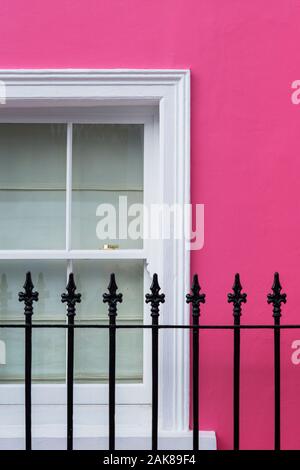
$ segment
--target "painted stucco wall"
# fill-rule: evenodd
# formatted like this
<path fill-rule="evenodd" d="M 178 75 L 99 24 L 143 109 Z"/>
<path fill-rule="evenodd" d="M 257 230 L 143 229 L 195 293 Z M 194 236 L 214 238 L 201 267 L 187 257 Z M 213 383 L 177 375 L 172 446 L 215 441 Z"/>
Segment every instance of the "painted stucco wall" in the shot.
<path fill-rule="evenodd" d="M 268 323 L 272 321 L 271 308 L 266 303 L 266 295 L 270 290 L 274 270 L 278 270 L 289 299 L 281 321 L 291 323 L 300 322 L 299 296 L 300 268 L 300 107 L 291 103 L 291 82 L 300 77 L 299 38 L 300 0 L 63 0 L 2 0 L 0 4 L 0 68 L 190 68 L 192 76 L 192 202 L 206 204 L 205 245 L 202 251 L 192 253 L 192 269 L 199 272 L 202 285 L 207 295 L 207 303 L 203 309 L 202 322 L 232 323 L 231 307 L 226 304 L 226 296 L 232 285 L 234 272 L 239 271 L 249 298 L 242 321 L 249 323 Z M 272 331 L 242 332 L 241 415 L 241 448 L 271 448 L 273 441 L 273 414 Z M 231 448 L 232 441 L 232 332 L 202 332 L 201 340 L 201 429 L 216 430 L 219 448 Z M 291 341 L 300 338 L 300 332 L 282 333 L 282 439 L 284 448 L 300 448 L 299 432 L 300 412 L 300 367 L 291 363 Z"/>

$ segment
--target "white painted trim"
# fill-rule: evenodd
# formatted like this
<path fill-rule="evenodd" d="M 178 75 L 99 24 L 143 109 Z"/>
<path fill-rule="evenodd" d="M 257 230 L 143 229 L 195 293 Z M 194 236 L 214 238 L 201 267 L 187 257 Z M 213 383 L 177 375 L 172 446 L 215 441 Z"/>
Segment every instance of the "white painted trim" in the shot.
<path fill-rule="evenodd" d="M 146 252 L 142 249 L 135 249 L 121 250 L 117 249 L 115 250 L 40 250 L 0 250 L 0 260 L 15 259 L 25 259 L 29 260 L 38 259 L 46 260 L 48 259 L 65 260 L 72 259 L 72 260 L 81 259 L 146 259 Z"/>
<path fill-rule="evenodd" d="M 116 410 L 116 449 L 151 449 L 151 405 L 117 405 Z M 108 449 L 108 412 L 107 405 L 74 405 L 74 449 Z M 34 405 L 32 410 L 33 438 L 33 449 L 66 449 L 66 405 Z M 0 435 L 0 449 L 23 449 L 25 440 L 24 415 L 24 407 L 20 405 L 7 405 L 1 412 Z M 189 429 L 185 432 L 165 430 L 159 430 L 159 449 L 192 449 L 192 433 Z M 199 438 L 200 449 L 216 449 L 216 437 L 214 431 L 199 431 Z"/>
<path fill-rule="evenodd" d="M 189 203 L 190 199 L 189 162 L 190 158 L 189 137 L 190 133 L 190 74 L 188 70 L 77 70 L 0 70 L 0 79 L 6 83 L 7 97 L 6 106 L 0 108 L 1 120 L 5 119 L 5 110 L 28 106 L 37 108 L 45 106 L 51 108 L 56 106 L 79 107 L 125 105 L 123 106 L 159 105 L 159 179 L 155 185 L 155 197 L 157 202 L 176 203 Z M 160 353 L 160 428 L 169 432 L 188 432 L 189 386 L 189 339 L 188 332 L 161 332 Z M 184 301 L 184 293 L 188 291 L 190 274 L 189 254 L 183 242 L 170 241 L 163 244 L 162 249 L 137 250 L 129 255 L 133 258 L 140 259 L 147 258 L 147 264 L 150 275 L 157 271 L 160 275 L 160 282 L 168 301 L 162 310 L 161 322 L 184 324 L 189 322 L 189 313 Z M 51 253 L 51 258 L 62 259 L 89 259 L 89 252 L 56 251 Z M 24 259 L 36 259 L 47 258 L 48 252 L 15 252 L 15 256 Z M 116 252 L 97 252 L 98 259 L 107 259 L 126 258 L 126 251 Z M 0 251 L 0 259 L 7 259 L 11 255 Z"/>
<path fill-rule="evenodd" d="M 33 426 L 32 433 L 32 446 L 33 450 L 57 450 L 66 448 L 66 426 L 61 426 L 53 425 L 51 426 Z M 74 426 L 74 450 L 107 450 L 108 446 L 107 432 L 99 426 L 82 426 Z M 143 431 L 133 429 L 127 430 L 122 434 L 116 433 L 116 450 L 151 450 L 151 436 Z M 158 436 L 158 450 L 192 450 L 192 431 L 185 432 L 160 432 Z M 24 449 L 24 434 L 23 427 L 19 426 L 0 426 L 0 450 L 11 450 Z M 199 431 L 199 450 L 217 450 L 217 445 L 215 432 L 211 431 Z"/>

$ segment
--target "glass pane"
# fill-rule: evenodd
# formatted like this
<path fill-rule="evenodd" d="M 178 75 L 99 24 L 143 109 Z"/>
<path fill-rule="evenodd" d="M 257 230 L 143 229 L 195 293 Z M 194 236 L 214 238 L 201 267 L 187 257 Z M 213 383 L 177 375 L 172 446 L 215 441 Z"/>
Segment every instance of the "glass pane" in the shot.
<path fill-rule="evenodd" d="M 114 271 L 119 290 L 123 295 L 123 303 L 118 304 L 118 313 L 117 322 L 121 324 L 136 323 L 143 323 L 143 261 L 129 261 L 77 261 L 74 265 L 75 281 L 79 291 L 82 295 L 82 303 L 78 305 L 76 320 L 85 323 L 91 322 L 102 324 L 108 324 L 108 307 L 102 300 L 102 294 L 107 291 L 110 274 Z M 75 377 L 78 382 L 102 382 L 107 380 L 108 374 L 108 330 L 76 329 L 75 334 Z M 143 375 L 143 331 L 138 329 L 117 330 L 117 380 L 124 382 L 141 382 Z"/>
<path fill-rule="evenodd" d="M 135 124 L 79 124 L 73 126 L 73 196 L 72 219 L 72 245 L 74 249 L 103 249 L 104 244 L 115 244 L 119 249 L 142 248 L 142 238 L 132 239 L 120 239 L 119 229 L 127 230 L 128 225 L 135 217 L 120 217 L 121 221 L 119 226 L 119 196 L 127 197 L 127 207 L 133 204 L 141 204 L 143 200 L 143 138 L 144 130 L 143 125 Z M 111 204 L 116 210 L 116 232 L 108 239 L 101 236 L 96 231 L 97 225 L 101 218 L 96 213 L 100 204 Z"/>
<path fill-rule="evenodd" d="M 63 249 L 65 245 L 65 203 L 66 173 L 66 125 L 60 124 L 0 124 L 0 221 L 0 249 Z"/>
<path fill-rule="evenodd" d="M 0 263 L 0 323 L 24 323 L 24 303 L 18 302 L 18 292 L 22 290 L 26 272 L 30 269 L 35 289 L 39 294 L 39 301 L 34 303 L 33 323 L 64 323 L 66 316 L 65 306 L 61 303 L 60 296 L 66 286 L 66 263 L 62 261 L 5 261 Z M 65 379 L 65 342 L 65 329 L 52 329 L 33 329 L 33 351 L 32 356 L 33 364 L 32 368 L 33 380 L 40 382 L 44 380 L 58 382 Z M 24 329 L 16 329 L 0 328 L 0 340 L 4 342 L 6 350 L 6 364 L 0 365 L 0 381 L 16 382 L 24 380 Z"/>

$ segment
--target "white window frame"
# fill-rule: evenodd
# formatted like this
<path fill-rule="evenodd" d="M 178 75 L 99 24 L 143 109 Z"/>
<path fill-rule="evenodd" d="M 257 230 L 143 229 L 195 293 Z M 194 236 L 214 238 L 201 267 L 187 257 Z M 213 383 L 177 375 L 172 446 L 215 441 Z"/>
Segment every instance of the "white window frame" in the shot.
<path fill-rule="evenodd" d="M 0 260 L 41 260 L 45 261 L 62 260 L 66 262 L 67 283 L 69 273 L 73 271 L 73 262 L 77 260 L 141 260 L 145 262 L 143 296 L 148 292 L 151 281 L 147 266 L 146 246 L 141 249 L 92 250 L 79 250 L 71 248 L 72 200 L 72 128 L 74 124 L 110 124 L 142 124 L 144 128 L 144 182 L 147 177 L 148 182 L 144 188 L 144 201 L 147 206 L 152 199 L 153 195 L 151 189 L 155 188 L 156 177 L 149 178 L 150 168 L 154 159 L 159 159 L 154 147 L 159 135 L 154 135 L 158 122 L 157 108 L 150 106 L 137 108 L 133 106 L 103 106 L 91 108 L 75 107 L 70 108 L 66 106 L 60 109 L 55 106 L 45 111 L 45 105 L 39 102 L 41 106 L 18 108 L 12 107 L 0 116 L 0 122 L 11 123 L 29 123 L 33 124 L 48 123 L 62 123 L 67 125 L 66 162 L 66 237 L 64 250 L 0 250 Z M 120 405 L 137 404 L 151 404 L 151 365 L 150 334 L 149 330 L 143 329 L 143 383 L 122 383 L 117 385 L 116 403 Z M 66 403 L 66 383 L 57 383 L 41 384 L 33 383 L 32 400 L 33 405 L 62 405 Z M 107 404 L 108 390 L 108 384 L 78 384 L 74 383 L 74 404 L 102 405 Z M 24 404 L 24 386 L 20 384 L 8 384 L 0 384 L 0 403 L 13 404 Z M 144 304 L 144 322 L 150 321 L 149 307 Z M 99 291 L 99 303 L 102 295 Z"/>
<path fill-rule="evenodd" d="M 154 122 L 154 131 L 158 135 L 157 151 L 160 178 L 155 183 L 155 190 L 151 195 L 152 202 L 170 204 L 189 204 L 190 198 L 190 70 L 84 70 L 80 69 L 60 70 L 0 70 L 0 80 L 6 84 L 6 104 L 3 112 L 0 105 L 0 120 L 4 121 L 13 107 L 49 107 L 49 114 L 56 105 L 77 108 L 84 108 L 98 105 L 110 107 L 119 106 L 132 106 L 135 112 L 145 106 L 157 107 L 159 111 L 159 120 Z M 166 331 L 161 330 L 160 338 L 159 371 L 159 428 L 162 435 L 186 437 L 189 429 L 189 401 L 190 397 L 189 376 L 190 355 L 188 330 Z M 146 259 L 147 269 L 151 277 L 154 272 L 158 273 L 162 289 L 166 296 L 166 303 L 162 308 L 160 322 L 167 324 L 189 324 L 189 309 L 185 302 L 185 293 L 189 290 L 190 276 L 190 255 L 184 240 L 167 240 L 156 245 L 146 243 L 142 254 L 140 249 L 135 257 Z M 128 250 L 115 250 L 111 252 L 98 252 L 97 257 L 101 259 L 126 258 Z M 44 385 L 33 385 L 33 400 L 38 400 L 39 390 Z M 214 448 L 215 443 L 214 436 L 204 435 L 208 440 L 208 448 Z M 32 252 L 29 257 L 33 259 L 43 258 L 43 252 Z M 12 393 L 9 404 L 20 403 L 19 398 Z M 9 258 L 11 254 L 0 251 L 0 260 Z M 27 258 L 29 253 L 17 252 L 16 257 Z M 76 257 L 86 259 L 88 254 L 77 252 Z M 58 260 L 65 255 L 57 251 L 54 257 Z M 128 423 L 129 414 L 125 412 L 125 424 Z M 151 384 L 147 382 L 147 388 L 151 391 Z M 126 398 L 124 410 L 128 408 Z"/>

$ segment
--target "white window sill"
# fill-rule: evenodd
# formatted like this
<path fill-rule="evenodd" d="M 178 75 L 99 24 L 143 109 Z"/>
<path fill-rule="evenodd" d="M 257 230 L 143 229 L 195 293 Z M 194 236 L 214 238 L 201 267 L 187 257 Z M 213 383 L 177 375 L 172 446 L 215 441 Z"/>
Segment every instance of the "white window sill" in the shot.
<path fill-rule="evenodd" d="M 65 426 L 57 425 L 48 425 L 44 426 L 33 426 L 33 450 L 62 450 L 66 449 L 66 430 Z M 92 426 L 80 425 L 74 427 L 74 449 L 85 450 L 108 450 L 108 443 L 107 430 L 100 426 Z M 148 434 L 144 434 L 139 430 L 127 428 L 126 432 L 120 434 L 116 436 L 116 450 L 151 450 L 151 436 Z M 159 450 L 188 450 L 192 449 L 192 431 L 180 432 L 164 432 L 159 433 L 159 442 L 158 446 Z M 24 426 L 16 425 L 10 425 L 8 426 L 0 426 L 0 450 L 24 450 Z M 199 446 L 200 450 L 216 450 L 216 436 L 214 431 L 199 431 Z"/>

